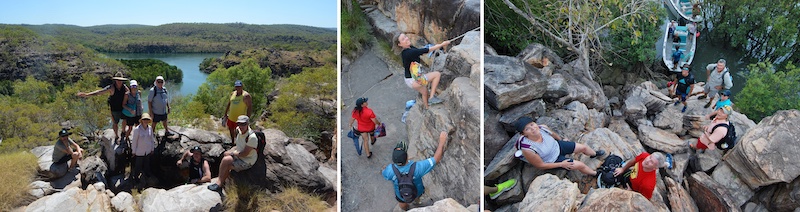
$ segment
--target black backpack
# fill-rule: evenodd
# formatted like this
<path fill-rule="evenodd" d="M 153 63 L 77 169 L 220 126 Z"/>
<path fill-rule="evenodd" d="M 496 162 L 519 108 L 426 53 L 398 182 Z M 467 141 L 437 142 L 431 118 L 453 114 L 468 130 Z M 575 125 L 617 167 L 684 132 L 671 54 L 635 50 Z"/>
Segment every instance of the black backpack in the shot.
<path fill-rule="evenodd" d="M 597 180 L 599 188 L 609 188 L 621 185 L 623 183 L 622 179 L 623 175 L 616 177 L 614 176 L 614 172 L 616 168 L 620 168 L 623 166 L 624 160 L 619 156 L 611 154 L 605 160 L 598 170 L 598 178 Z"/>
<path fill-rule="evenodd" d="M 405 174 L 400 173 L 399 169 L 398 169 L 397 165 L 392 165 L 393 170 L 397 178 L 398 184 L 398 189 L 401 196 L 405 203 L 410 203 L 414 201 L 417 197 L 418 193 L 416 186 L 413 181 L 416 163 L 412 163 L 409 172 Z"/>
<path fill-rule="evenodd" d="M 712 129 L 712 133 L 718 127 L 726 127 L 727 129 L 727 133 L 720 141 L 716 143 L 716 147 L 722 150 L 727 150 L 733 148 L 735 145 L 737 137 L 733 123 L 728 124 L 722 123 L 715 125 Z"/>

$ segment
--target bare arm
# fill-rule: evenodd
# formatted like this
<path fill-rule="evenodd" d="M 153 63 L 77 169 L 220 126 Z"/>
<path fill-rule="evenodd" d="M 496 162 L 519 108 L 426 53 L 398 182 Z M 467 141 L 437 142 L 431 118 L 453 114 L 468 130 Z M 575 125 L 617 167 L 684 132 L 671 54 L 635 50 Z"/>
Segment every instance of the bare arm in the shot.
<path fill-rule="evenodd" d="M 208 162 L 206 161 L 202 161 L 204 162 L 203 167 L 203 171 L 204 175 L 203 176 L 197 183 L 203 183 L 210 182 L 211 178 L 211 174 Z"/>
<path fill-rule="evenodd" d="M 230 102 L 231 104 L 230 99 L 229 97 L 228 101 L 229 100 L 224 113 L 223 116 L 226 117 L 228 116 L 229 109 L 230 107 Z M 238 118 L 237 116 L 236 118 Z"/>
<path fill-rule="evenodd" d="M 547 126 L 545 125 L 539 125 L 541 126 L 549 131 L 552 137 L 557 140 L 560 141 L 566 141 L 566 139 L 561 137 L 561 136 Z"/>
<path fill-rule="evenodd" d="M 542 160 L 540 156 L 533 151 L 528 149 L 524 149 L 526 150 L 523 150 L 523 155 L 529 163 L 535 167 L 536 168 L 542 170 L 546 170 L 556 168 L 567 168 L 564 162 L 563 161 L 558 163 L 546 163 Z M 571 166 L 572 162 L 567 162 Z"/>
<path fill-rule="evenodd" d="M 442 48 L 448 45 L 449 45 L 450 41 L 445 41 L 441 43 L 433 46 L 434 47 L 430 47 L 428 52 L 431 52 Z"/>
<path fill-rule="evenodd" d="M 356 119 L 351 118 L 349 122 L 349 129 L 353 129 L 353 124 L 355 120 Z"/>
<path fill-rule="evenodd" d="M 109 89 L 111 88 L 111 85 L 108 86 L 104 88 L 88 93 L 80 92 L 76 94 L 77 96 L 81 97 L 85 97 L 92 96 L 100 94 L 108 93 L 110 92 L 113 96 L 113 89 Z"/>
<path fill-rule="evenodd" d="M 136 112 L 135 109 L 133 109 L 127 106 L 126 104 L 129 98 L 129 93 L 126 93 L 123 98 L 122 105 L 123 109 L 127 110 L 132 112 L 135 117 L 136 113 L 135 115 Z"/>
<path fill-rule="evenodd" d="M 626 162 L 625 166 L 624 167 L 615 169 L 614 174 L 614 176 L 617 176 L 623 173 L 635 164 L 635 158 Z"/>
<path fill-rule="evenodd" d="M 439 142 L 438 146 L 434 155 L 434 159 L 436 162 L 436 164 L 440 163 L 442 159 L 443 155 L 443 153 L 447 144 L 447 133 L 443 131 L 443 132 L 440 133 Z"/>
<path fill-rule="evenodd" d="M 181 157 L 176 163 L 176 165 L 181 166 L 183 161 L 187 158 L 190 153 L 190 150 L 188 150 L 184 152 L 184 155 L 183 153 Z"/>
<path fill-rule="evenodd" d="M 381 125 L 381 122 L 376 118 L 371 118 L 371 119 L 376 125 L 377 126 Z"/>
<path fill-rule="evenodd" d="M 247 107 L 247 116 L 251 118 L 252 120 L 252 98 L 250 94 L 249 93 L 245 93 L 243 99 Z"/>

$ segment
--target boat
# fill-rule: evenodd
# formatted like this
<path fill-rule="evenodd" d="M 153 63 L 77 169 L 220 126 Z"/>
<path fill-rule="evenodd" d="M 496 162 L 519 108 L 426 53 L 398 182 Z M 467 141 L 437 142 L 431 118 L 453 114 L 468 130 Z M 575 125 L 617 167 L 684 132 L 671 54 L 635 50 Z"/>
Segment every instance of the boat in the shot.
<path fill-rule="evenodd" d="M 688 27 L 684 25 L 685 26 L 677 26 L 674 33 L 678 35 L 680 39 L 680 42 L 673 42 L 673 38 L 669 36 L 669 28 L 671 24 L 667 24 L 664 30 L 663 45 L 663 60 L 667 68 L 672 72 L 680 72 L 679 68 L 685 64 L 691 64 L 693 60 L 695 54 L 696 48 L 696 37 L 692 36 L 690 38 L 688 31 Z M 678 63 L 678 67 L 674 67 L 674 63 L 672 59 L 672 56 L 675 51 L 675 46 L 679 46 L 679 50 L 683 52 L 683 55 Z"/>
<path fill-rule="evenodd" d="M 693 14 L 693 3 L 689 0 L 664 0 L 666 4 L 669 11 L 676 17 L 680 17 L 685 20 L 697 23 L 702 22 L 704 18 L 703 18 L 702 14 Z"/>

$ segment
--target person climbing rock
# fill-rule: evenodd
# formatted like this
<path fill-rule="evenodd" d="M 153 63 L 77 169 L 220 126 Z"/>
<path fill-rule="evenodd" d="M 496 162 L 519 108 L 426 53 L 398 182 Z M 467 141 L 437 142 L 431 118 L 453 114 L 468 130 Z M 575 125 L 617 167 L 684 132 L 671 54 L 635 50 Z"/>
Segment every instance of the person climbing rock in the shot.
<path fill-rule="evenodd" d="M 131 144 L 131 150 L 135 158 L 134 163 L 135 164 L 132 170 L 131 175 L 135 183 L 140 181 L 143 178 L 148 178 L 153 176 L 150 166 L 150 159 L 155 147 L 156 139 L 151 126 L 150 125 L 152 119 L 148 113 L 143 113 L 140 121 L 140 125 L 134 129 Z"/>
<path fill-rule="evenodd" d="M 225 114 L 224 118 L 226 121 L 226 125 L 229 130 L 231 141 L 235 139 L 237 125 L 235 119 L 240 116 L 243 115 L 250 117 L 252 113 L 252 97 L 247 91 L 243 90 L 243 85 L 242 81 L 236 80 L 234 84 L 236 90 L 232 92 L 230 96 L 229 101 L 225 110 Z"/>
<path fill-rule="evenodd" d="M 594 158 L 605 155 L 605 150 L 593 150 L 585 145 L 569 141 L 554 132 L 548 127 L 544 125 L 537 125 L 530 117 L 521 117 L 515 123 L 516 130 L 522 135 L 519 139 L 516 144 L 517 151 L 514 155 L 519 159 L 528 163 L 541 170 L 560 168 L 568 170 L 577 170 L 584 174 L 592 176 L 596 176 L 597 172 L 580 161 L 576 161 L 566 158 L 567 154 L 580 153 Z"/>
<path fill-rule="evenodd" d="M 170 136 L 173 134 L 169 131 L 168 124 L 168 114 L 172 111 L 169 102 L 169 97 L 167 89 L 165 87 L 165 81 L 163 76 L 157 76 L 155 83 L 154 81 L 155 86 L 151 88 L 148 96 L 148 100 L 149 112 L 153 114 L 153 124 L 152 128 L 154 135 L 158 123 L 161 122 L 165 130 L 164 136 Z"/>
<path fill-rule="evenodd" d="M 199 184 L 210 182 L 211 178 L 211 174 L 208 162 L 203 157 L 202 149 L 198 146 L 195 146 L 191 149 L 186 151 L 176 163 L 179 168 L 189 168 L 189 176 L 188 183 Z"/>
<path fill-rule="evenodd" d="M 124 118 L 123 112 L 123 102 L 125 94 L 129 92 L 129 88 L 123 82 L 128 80 L 121 72 L 117 72 L 112 79 L 114 83 L 103 88 L 89 93 L 79 92 L 76 95 L 83 98 L 96 95 L 108 93 L 110 95 L 107 101 L 110 107 L 112 122 L 112 128 L 114 132 L 115 136 L 115 142 L 118 143 L 120 137 L 121 139 L 120 132 L 118 130 L 118 122 Z"/>
<path fill-rule="evenodd" d="M 355 134 L 362 134 L 360 136 L 363 140 L 363 150 L 368 153 L 367 158 L 371 158 L 372 154 L 370 150 L 370 145 L 374 145 L 375 139 L 373 132 L 381 123 L 380 122 L 374 113 L 373 110 L 368 107 L 368 98 L 362 98 L 357 99 L 355 108 L 354 108 L 349 124 L 349 128 L 353 130 Z M 357 128 L 353 128 L 353 122 L 357 120 Z"/>
<path fill-rule="evenodd" d="M 709 108 L 715 98 L 715 94 L 719 93 L 719 91 L 725 90 L 729 90 L 733 85 L 732 78 L 728 69 L 726 66 L 726 60 L 721 59 L 715 64 L 710 64 L 706 66 L 707 74 L 707 81 L 704 88 L 704 95 L 698 98 L 701 99 L 705 99 L 710 94 L 712 95 L 708 102 L 704 107 Z"/>
<path fill-rule="evenodd" d="M 402 48 L 401 56 L 403 64 L 404 70 L 405 84 L 409 87 L 419 92 L 422 96 L 423 105 L 427 109 L 429 104 L 437 104 L 444 101 L 435 96 L 435 94 L 441 75 L 441 73 L 437 71 L 429 72 L 421 76 L 419 80 L 415 80 L 412 75 L 412 61 L 419 65 L 420 61 L 420 56 L 426 53 L 437 50 L 446 46 L 449 45 L 450 41 L 446 41 L 428 48 L 417 48 L 411 45 L 411 41 L 407 35 L 402 33 L 394 37 L 397 44 L 395 44 Z M 430 82 L 431 86 L 430 94 L 428 94 L 427 85 Z"/>
<path fill-rule="evenodd" d="M 126 128 L 125 135 L 129 138 L 133 129 L 135 125 L 139 125 L 139 121 L 141 118 L 143 111 L 143 107 L 141 101 L 141 94 L 138 88 L 138 82 L 135 80 L 131 80 L 130 83 L 129 92 L 124 96 L 123 101 L 123 115 L 125 115 L 125 119 L 123 120 L 123 124 Z"/>
<path fill-rule="evenodd" d="M 74 169 L 77 165 L 77 161 L 81 159 L 83 155 L 84 150 L 68 136 L 73 134 L 66 129 L 62 129 L 59 133 L 59 139 L 55 142 L 52 156 L 52 160 L 54 164 L 65 164 L 71 160 L 70 164 L 68 169 Z"/>
<path fill-rule="evenodd" d="M 651 199 L 656 183 L 657 178 L 656 174 L 656 170 L 663 167 L 668 167 L 669 165 L 664 154 L 659 152 L 651 154 L 644 152 L 634 158 L 626 162 L 624 167 L 614 169 L 614 176 L 621 178 L 622 184 L 626 186 L 629 189 L 638 192 L 648 199 Z M 629 170 L 632 166 L 634 169 Z"/>
<path fill-rule="evenodd" d="M 208 189 L 214 191 L 220 191 L 224 185 L 232 170 L 239 172 L 249 169 L 256 163 L 258 153 L 256 150 L 258 143 L 258 139 L 254 131 L 249 126 L 249 117 L 241 114 L 237 119 L 238 133 L 234 142 L 236 147 L 224 153 L 224 156 L 221 161 L 219 169 L 219 177 L 217 182 L 208 186 Z"/>
<path fill-rule="evenodd" d="M 402 210 L 408 210 L 410 202 L 419 201 L 420 196 L 425 193 L 425 188 L 421 178 L 430 172 L 437 164 L 441 162 L 447 143 L 447 132 L 441 132 L 439 138 L 438 146 L 433 157 L 418 161 L 409 160 L 407 153 L 407 142 L 401 142 L 397 144 L 393 151 L 392 158 L 393 164 L 389 164 L 382 172 L 384 179 L 392 182 L 394 187 L 395 198 Z"/>

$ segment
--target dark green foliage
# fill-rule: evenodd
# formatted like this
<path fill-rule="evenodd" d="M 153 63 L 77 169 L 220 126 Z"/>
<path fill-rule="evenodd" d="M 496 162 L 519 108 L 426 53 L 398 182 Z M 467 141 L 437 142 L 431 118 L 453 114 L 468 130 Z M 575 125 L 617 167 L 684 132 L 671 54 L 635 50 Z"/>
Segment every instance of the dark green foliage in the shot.
<path fill-rule="evenodd" d="M 335 128 L 336 112 L 335 104 L 333 103 L 336 98 L 336 72 L 334 66 L 326 66 L 317 68 L 307 68 L 302 72 L 285 79 L 279 88 L 280 94 L 276 101 L 272 103 L 269 107 L 271 114 L 270 119 L 278 125 L 283 132 L 292 137 L 297 137 L 310 138 L 318 142 L 322 131 L 330 131 Z"/>
<path fill-rule="evenodd" d="M 160 60 L 152 59 L 134 59 L 130 60 L 124 59 L 119 59 L 120 62 L 127 66 L 130 70 L 130 78 L 138 81 L 140 88 L 147 88 L 152 87 L 157 76 L 163 76 L 168 81 L 178 83 L 182 82 L 183 75 L 182 71 L 175 66 L 170 65 Z"/>
<path fill-rule="evenodd" d="M 735 96 L 735 108 L 757 123 L 763 118 L 771 115 L 780 110 L 796 109 L 800 110 L 800 69 L 789 62 L 783 69 L 777 69 L 769 62 L 759 62 L 761 63 L 751 64 L 748 67 L 750 71 L 747 75 L 747 81 L 745 86 L 740 93 Z"/>
<path fill-rule="evenodd" d="M 358 6 L 358 2 L 354 0 L 342 0 L 345 1 L 351 1 L 354 8 L 346 9 L 346 4 L 342 1 L 341 20 L 342 30 L 341 32 L 342 54 L 353 56 L 363 49 L 363 48 L 369 41 L 370 37 L 369 30 L 370 28 L 365 15 Z"/>
<path fill-rule="evenodd" d="M 252 59 L 246 59 L 241 64 L 233 66 L 229 68 L 222 68 L 218 69 L 209 75 L 205 82 L 199 88 L 196 96 L 192 98 L 192 101 L 197 101 L 205 105 L 205 112 L 218 117 L 222 117 L 228 102 L 231 94 L 234 90 L 234 81 L 241 80 L 244 85 L 244 90 L 250 93 L 252 97 L 253 112 L 254 116 L 262 113 L 266 104 L 266 95 L 272 92 L 275 85 L 271 77 L 271 70 L 268 68 L 260 68 L 258 64 Z"/>

